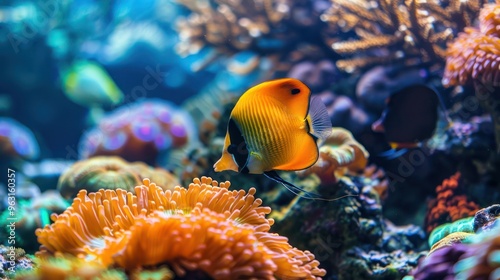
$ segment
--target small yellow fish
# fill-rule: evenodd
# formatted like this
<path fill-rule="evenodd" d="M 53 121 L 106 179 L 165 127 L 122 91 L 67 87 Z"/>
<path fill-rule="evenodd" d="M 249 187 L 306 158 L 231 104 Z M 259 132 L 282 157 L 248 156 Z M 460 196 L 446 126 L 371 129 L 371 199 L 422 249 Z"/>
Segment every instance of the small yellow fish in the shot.
<path fill-rule="evenodd" d="M 299 80 L 290 78 L 284 78 L 265 82 L 251 88 L 242 95 L 231 112 L 221 158 L 214 165 L 214 170 L 218 172 L 226 170 L 231 170 L 242 173 L 263 174 L 272 179 L 281 183 L 295 193 L 302 190 L 279 177 L 275 170 L 292 171 L 306 169 L 315 163 L 319 156 L 317 139 L 325 139 L 331 132 L 331 122 L 324 105 L 319 97 L 311 98 L 311 93 L 309 88 Z"/>
<path fill-rule="evenodd" d="M 83 106 L 90 107 L 99 107 L 105 105 L 115 105 L 120 103 L 123 99 L 123 94 L 104 68 L 95 62 L 87 61 L 77 61 L 63 74 L 62 86 L 66 95 L 74 102 Z"/>

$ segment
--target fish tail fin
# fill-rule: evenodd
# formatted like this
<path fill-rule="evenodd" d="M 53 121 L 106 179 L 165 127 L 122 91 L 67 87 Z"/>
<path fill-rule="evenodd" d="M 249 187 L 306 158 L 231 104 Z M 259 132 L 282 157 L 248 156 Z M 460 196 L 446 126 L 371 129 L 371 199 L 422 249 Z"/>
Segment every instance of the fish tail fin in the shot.
<path fill-rule="evenodd" d="M 310 122 L 310 126 L 311 134 L 320 139 L 324 140 L 331 134 L 332 124 L 325 105 L 324 104 L 320 97 L 316 96 L 312 96 L 311 98 L 308 117 Z"/>
<path fill-rule="evenodd" d="M 303 189 L 294 185 L 291 183 L 286 181 L 279 176 L 276 171 L 268 171 L 263 173 L 266 177 L 276 182 L 280 183 L 287 189 L 294 194 L 305 199 L 317 200 L 328 201 L 333 201 L 341 199 L 346 197 L 353 196 L 359 196 L 357 195 L 345 195 L 340 197 L 334 198 L 325 198 L 317 194 L 310 192 L 306 191 Z"/>

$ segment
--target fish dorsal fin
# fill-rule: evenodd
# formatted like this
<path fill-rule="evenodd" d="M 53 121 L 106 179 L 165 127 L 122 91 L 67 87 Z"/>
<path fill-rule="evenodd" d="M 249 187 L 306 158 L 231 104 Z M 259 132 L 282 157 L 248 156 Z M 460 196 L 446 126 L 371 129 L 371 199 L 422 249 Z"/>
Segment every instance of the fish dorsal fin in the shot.
<path fill-rule="evenodd" d="M 319 139 L 324 140 L 329 137 L 332 131 L 332 124 L 325 105 L 324 104 L 320 97 L 316 96 L 312 96 L 311 98 L 308 117 L 307 117 L 310 128 L 310 133 Z"/>
<path fill-rule="evenodd" d="M 333 201 L 338 200 L 345 197 L 354 196 L 359 196 L 357 195 L 346 195 L 336 198 L 325 198 L 317 194 L 305 191 L 305 190 L 292 184 L 292 183 L 286 181 L 279 176 L 276 171 L 272 170 L 274 171 L 268 171 L 263 173 L 265 176 L 274 181 L 280 183 L 287 189 L 294 194 L 303 198 L 307 199 L 316 200 L 329 201 Z"/>

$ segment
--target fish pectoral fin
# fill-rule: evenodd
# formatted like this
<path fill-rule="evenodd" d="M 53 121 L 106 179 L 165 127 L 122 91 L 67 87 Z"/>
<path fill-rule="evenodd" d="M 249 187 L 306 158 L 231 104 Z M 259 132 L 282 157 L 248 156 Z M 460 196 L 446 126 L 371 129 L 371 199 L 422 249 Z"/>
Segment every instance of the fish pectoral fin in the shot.
<path fill-rule="evenodd" d="M 273 167 L 274 170 L 302 170 L 307 168 L 313 165 L 318 159 L 319 153 L 316 141 L 313 136 L 303 130 L 294 137 L 289 141 L 295 141 L 292 145 L 293 149 L 286 150 L 287 155 L 283 155 L 290 159 L 283 163 L 279 165 Z"/>
<path fill-rule="evenodd" d="M 262 160 L 263 158 L 261 154 L 256 152 L 250 152 L 249 155 L 248 160 L 244 166 L 248 169 L 248 173 L 253 174 L 262 174 L 264 171 L 263 164 Z"/>
<path fill-rule="evenodd" d="M 316 96 L 312 96 L 310 102 L 309 113 L 307 117 L 307 121 L 309 122 L 310 128 L 310 133 L 316 137 L 320 139 L 324 140 L 329 137 L 332 132 L 332 124 L 325 105 L 324 104 L 320 97 Z"/>

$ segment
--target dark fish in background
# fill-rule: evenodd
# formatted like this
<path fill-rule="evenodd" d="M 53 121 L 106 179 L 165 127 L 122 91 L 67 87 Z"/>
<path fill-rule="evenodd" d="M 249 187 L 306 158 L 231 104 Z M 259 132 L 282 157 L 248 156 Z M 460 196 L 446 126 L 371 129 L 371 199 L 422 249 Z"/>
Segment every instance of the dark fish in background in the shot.
<path fill-rule="evenodd" d="M 438 94 L 435 90 L 425 85 L 412 85 L 397 91 L 390 95 L 387 101 L 387 105 L 380 119 L 372 124 L 372 131 L 384 133 L 386 139 L 390 144 L 392 149 L 381 154 L 382 157 L 395 158 L 405 153 L 407 149 L 419 147 L 420 143 L 432 137 L 437 125 L 438 119 L 438 107 L 440 102 Z"/>

